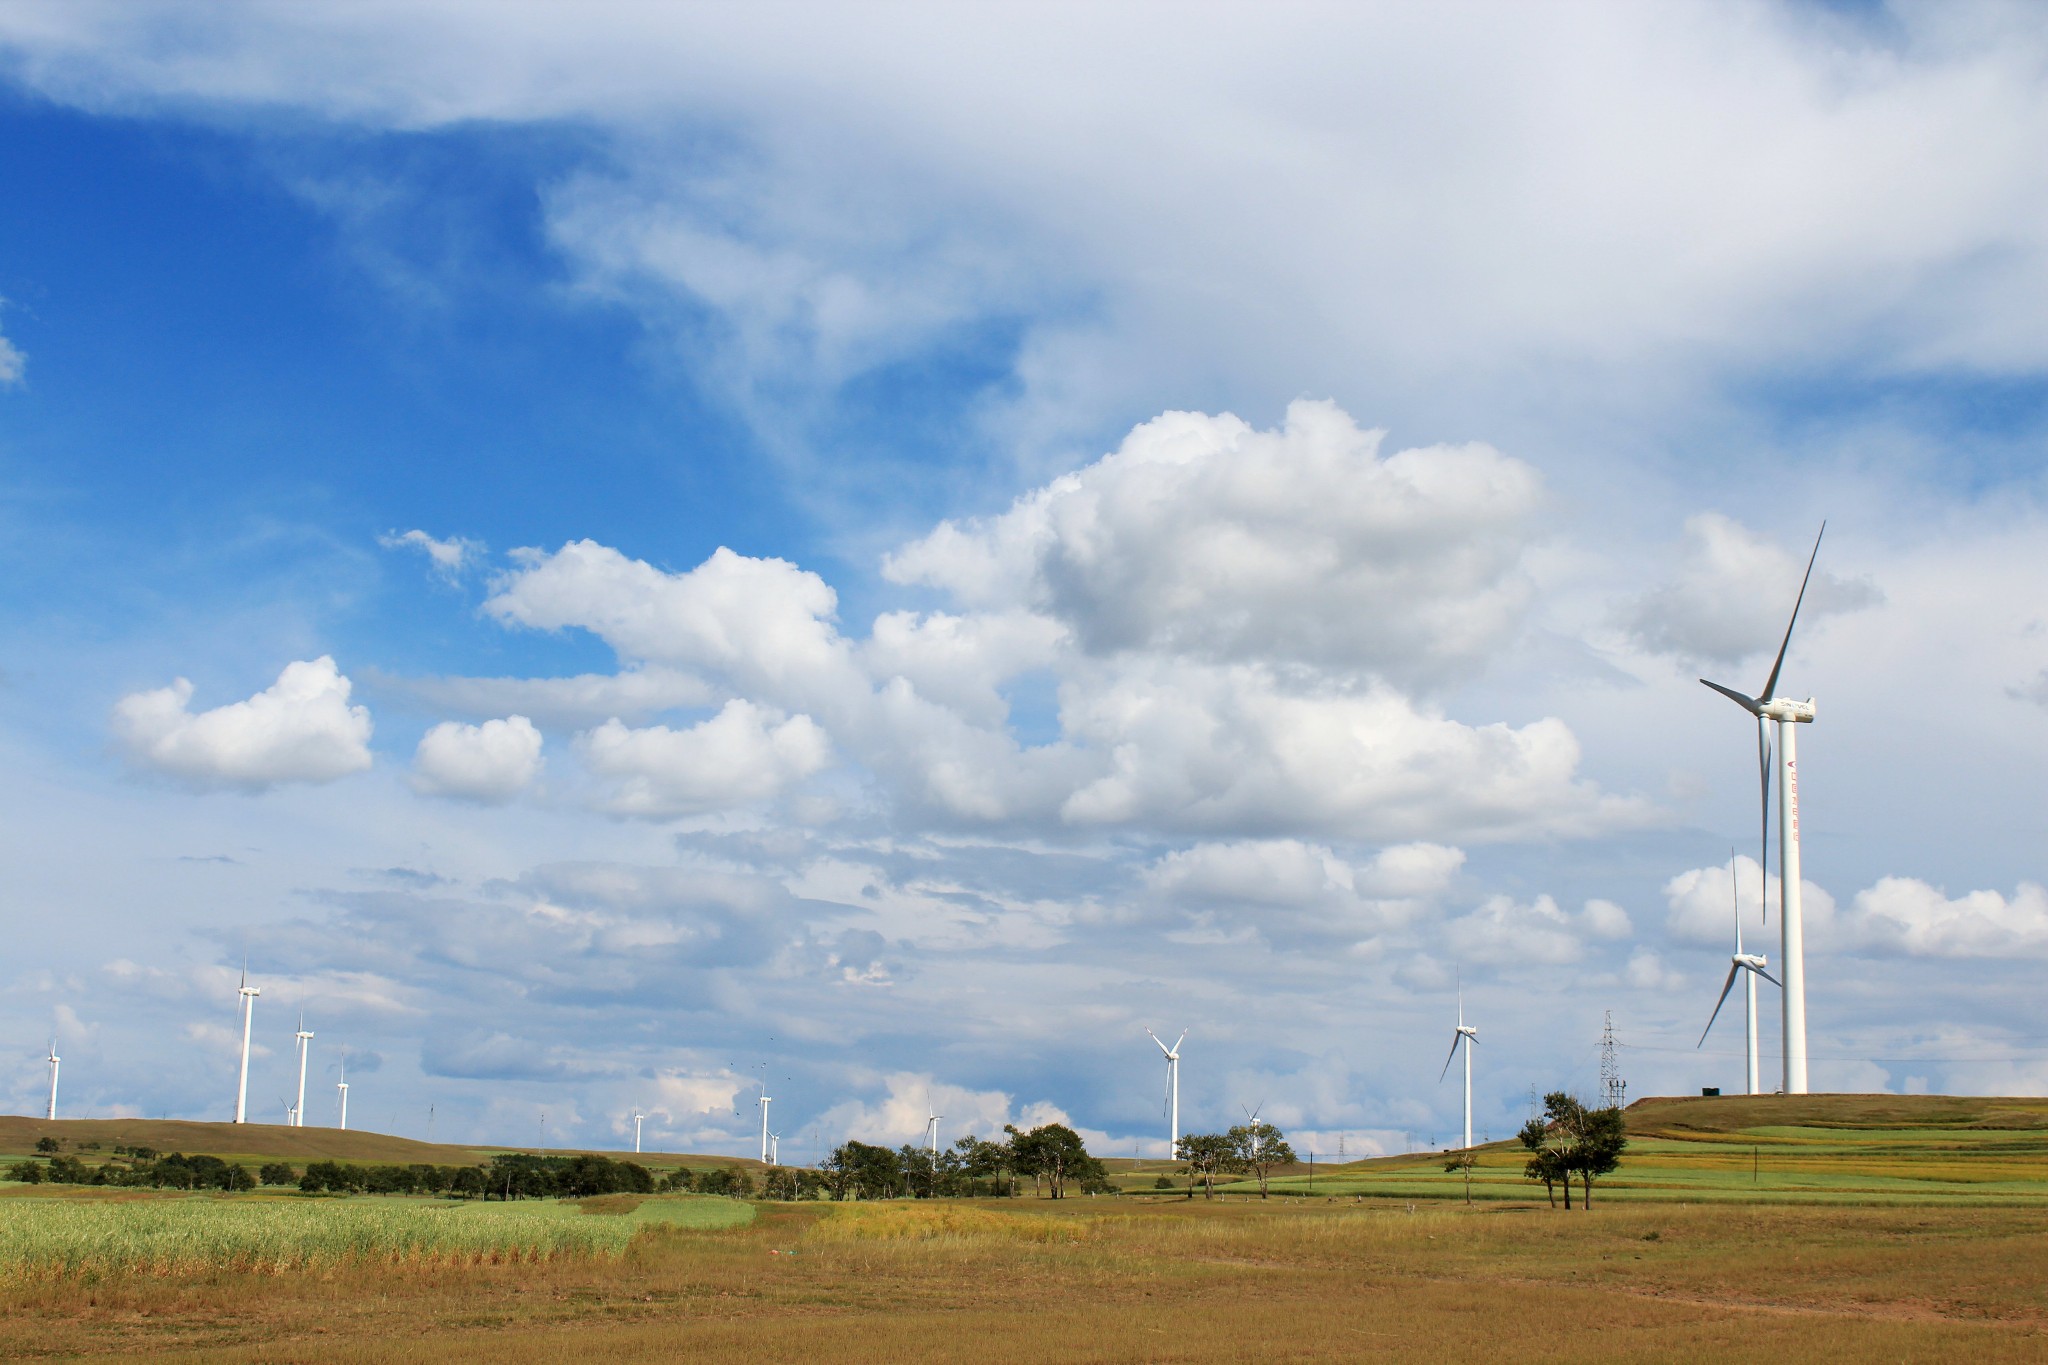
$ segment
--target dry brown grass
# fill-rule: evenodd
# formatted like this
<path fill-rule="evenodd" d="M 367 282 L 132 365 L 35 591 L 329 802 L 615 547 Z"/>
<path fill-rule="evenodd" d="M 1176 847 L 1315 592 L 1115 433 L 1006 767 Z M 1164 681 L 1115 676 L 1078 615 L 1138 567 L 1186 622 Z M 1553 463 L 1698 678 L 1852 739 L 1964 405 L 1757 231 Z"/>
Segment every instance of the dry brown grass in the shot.
<path fill-rule="evenodd" d="M 2048 1212 L 2009 1210 L 1620 1206 L 1569 1215 L 1537 1208 L 1324 1204 L 1123 1204 L 1076 1200 L 957 1206 L 766 1207 L 754 1226 L 726 1232 L 650 1231 L 617 1262 L 494 1267 L 359 1268 L 277 1279 L 228 1274 L 83 1286 L 33 1285 L 0 1294 L 0 1355 L 10 1358 L 149 1357 L 227 1362 L 580 1361 L 1206 1361 L 1370 1358 L 1398 1362 L 1571 1358 L 1576 1361 L 2041 1360 L 2048 1350 Z M 894 1225 L 919 1235 L 843 1236 L 821 1228 Z M 1071 1224 L 1074 1238 L 1040 1238 L 1027 1229 Z"/>

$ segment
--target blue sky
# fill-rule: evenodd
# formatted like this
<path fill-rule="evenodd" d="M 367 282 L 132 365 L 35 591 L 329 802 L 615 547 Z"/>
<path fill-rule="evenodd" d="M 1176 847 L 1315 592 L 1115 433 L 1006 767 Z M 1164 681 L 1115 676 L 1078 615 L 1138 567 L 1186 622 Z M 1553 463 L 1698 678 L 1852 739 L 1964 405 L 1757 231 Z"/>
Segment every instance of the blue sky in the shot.
<path fill-rule="evenodd" d="M 0 1009 L 9 1104 L 35 1110 L 51 1031 L 65 1054 L 65 1112 L 220 1117 L 232 1100 L 235 973 L 260 981 L 257 1099 L 285 1090 L 295 1014 L 306 1009 L 323 1086 L 347 1047 L 358 1123 L 481 1140 L 618 1140 L 636 1103 L 660 1146 L 749 1151 L 748 1088 L 766 1071 L 790 1157 L 845 1136 L 909 1141 L 934 1106 L 960 1131 L 1061 1114 L 1117 1152 L 1160 1143 L 1158 1063 L 1141 1028 L 1190 1028 L 1183 1109 L 1198 1127 L 1257 1103 L 1320 1150 L 1394 1149 L 1450 1132 L 1458 1097 L 1436 1078 L 1458 978 L 1482 1033 L 1479 1128 L 1513 1128 L 1533 1087 L 1592 1086 L 1600 1015 L 1614 1010 L 1636 1094 L 1736 1083 L 1735 1030 L 1691 1048 L 1725 966 L 1728 847 L 1754 848 L 1754 773 L 1745 722 L 1693 679 L 1761 680 L 1815 526 L 1831 526 L 1787 679 L 1822 715 L 1803 740 L 1816 1082 L 1827 1087 L 2040 1092 L 2048 1033 L 2030 984 L 2048 947 L 2036 818 L 2048 709 L 2041 494 L 2048 377 L 2042 34 L 2025 7 L 1517 6 L 1150 7 L 837 9 L 19 5 L 0 13 L 0 846 L 15 971 Z"/>

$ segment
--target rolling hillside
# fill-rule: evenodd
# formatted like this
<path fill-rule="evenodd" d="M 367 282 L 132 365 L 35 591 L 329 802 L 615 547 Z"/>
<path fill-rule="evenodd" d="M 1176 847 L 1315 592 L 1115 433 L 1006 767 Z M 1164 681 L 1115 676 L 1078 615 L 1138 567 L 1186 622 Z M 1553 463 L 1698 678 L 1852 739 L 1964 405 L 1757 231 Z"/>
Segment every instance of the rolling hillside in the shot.
<path fill-rule="evenodd" d="M 98 1142 L 100 1154 L 110 1153 L 114 1145 L 147 1146 L 165 1153 L 208 1154 L 231 1160 L 281 1160 L 298 1163 L 323 1160 L 383 1164 L 463 1165 L 480 1163 L 499 1151 L 540 1150 L 566 1155 L 598 1149 L 538 1149 L 434 1144 L 361 1130 L 153 1119 L 89 1119 L 52 1121 L 20 1116 L 0 1116 L 0 1157 L 15 1158 L 30 1153 L 40 1137 L 56 1136 L 67 1153 L 94 1156 L 84 1145 Z M 750 1159 L 698 1154 L 645 1153 L 638 1156 L 608 1150 L 603 1155 L 633 1159 L 658 1170 L 686 1164 L 693 1169 L 721 1167 L 759 1168 L 763 1163 Z"/>

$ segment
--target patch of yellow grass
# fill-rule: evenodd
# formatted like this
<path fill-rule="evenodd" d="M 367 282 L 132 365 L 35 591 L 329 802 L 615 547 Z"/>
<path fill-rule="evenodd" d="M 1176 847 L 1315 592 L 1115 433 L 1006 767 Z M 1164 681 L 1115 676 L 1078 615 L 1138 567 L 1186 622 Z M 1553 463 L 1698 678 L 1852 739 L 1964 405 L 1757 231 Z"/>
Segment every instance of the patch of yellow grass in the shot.
<path fill-rule="evenodd" d="M 940 1239 L 1017 1241 L 1043 1243 L 1084 1241 L 1092 1229 L 1093 1219 L 1009 1212 L 958 1204 L 854 1204 L 838 1206 L 807 1229 L 804 1240 L 820 1242 L 871 1242 L 932 1241 Z"/>

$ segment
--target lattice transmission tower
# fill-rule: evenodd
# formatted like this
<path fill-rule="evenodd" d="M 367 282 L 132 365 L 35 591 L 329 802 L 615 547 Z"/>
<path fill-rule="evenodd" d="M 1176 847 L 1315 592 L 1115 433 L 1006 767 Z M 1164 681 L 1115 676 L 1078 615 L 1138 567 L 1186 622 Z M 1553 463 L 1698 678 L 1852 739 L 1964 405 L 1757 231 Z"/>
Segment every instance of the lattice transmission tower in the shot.
<path fill-rule="evenodd" d="M 1601 1081 L 1603 1102 L 1606 1107 L 1620 1108 L 1625 1106 L 1626 1081 L 1621 1076 L 1611 1010 L 1604 1011 L 1604 1022 L 1601 1046 Z"/>

